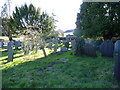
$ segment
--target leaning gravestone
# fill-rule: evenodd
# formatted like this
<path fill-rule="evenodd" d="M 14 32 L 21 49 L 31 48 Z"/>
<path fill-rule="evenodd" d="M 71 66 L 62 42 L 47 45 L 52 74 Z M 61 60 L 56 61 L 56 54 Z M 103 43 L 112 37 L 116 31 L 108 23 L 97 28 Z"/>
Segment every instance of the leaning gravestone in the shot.
<path fill-rule="evenodd" d="M 109 58 L 113 57 L 114 47 L 114 45 L 111 40 L 105 40 L 100 46 L 100 50 L 102 57 L 111 57 Z"/>
<path fill-rule="evenodd" d="M 96 51 L 96 49 L 90 44 L 86 43 L 83 47 L 83 51 L 86 56 L 95 57 L 97 56 Z"/>
<path fill-rule="evenodd" d="M 114 75 L 117 81 L 120 82 L 120 40 L 117 40 L 114 46 L 115 58 L 115 64 Z"/>
<path fill-rule="evenodd" d="M 8 62 L 13 61 L 13 54 L 14 52 L 13 47 L 14 43 L 15 42 L 11 41 L 9 42 L 8 43 Z"/>

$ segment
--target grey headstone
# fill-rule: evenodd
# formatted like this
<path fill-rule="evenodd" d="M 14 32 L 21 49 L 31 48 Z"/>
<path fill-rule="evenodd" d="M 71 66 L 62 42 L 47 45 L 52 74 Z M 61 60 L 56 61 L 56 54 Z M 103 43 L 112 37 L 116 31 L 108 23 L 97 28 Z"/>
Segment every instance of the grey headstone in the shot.
<path fill-rule="evenodd" d="M 68 50 L 68 48 L 66 47 L 61 47 L 61 50 L 59 51 L 63 52 L 67 52 Z"/>
<path fill-rule="evenodd" d="M 114 47 L 114 45 L 111 40 L 105 40 L 100 46 L 100 51 L 102 56 L 105 57 L 113 57 Z"/>
<path fill-rule="evenodd" d="M 14 50 L 13 49 L 14 43 L 15 42 L 11 41 L 9 42 L 8 43 L 8 62 L 13 61 L 13 56 Z"/>
<path fill-rule="evenodd" d="M 71 40 L 72 49 L 76 49 L 76 41 L 75 40 Z"/>
<path fill-rule="evenodd" d="M 56 53 L 58 48 L 58 47 L 57 43 L 56 45 L 54 45 L 53 49 L 54 47 L 54 53 Z"/>
<path fill-rule="evenodd" d="M 114 45 L 114 52 L 116 53 L 120 52 L 120 40 L 117 40 Z"/>
<path fill-rule="evenodd" d="M 49 42 L 48 48 L 51 49 L 52 49 L 52 42 Z"/>
<path fill-rule="evenodd" d="M 15 47 L 17 50 L 19 46 L 20 47 L 21 44 L 20 41 L 15 41 Z"/>
<path fill-rule="evenodd" d="M 92 57 L 96 57 L 97 56 L 96 51 L 96 49 L 90 44 L 86 43 L 83 47 L 83 49 L 84 55 Z"/>
<path fill-rule="evenodd" d="M 4 46 L 4 39 L 0 39 L 0 48 L 3 48 Z"/>
<path fill-rule="evenodd" d="M 120 52 L 116 54 L 115 55 L 115 65 L 114 72 L 114 76 L 119 83 L 120 81 Z"/>

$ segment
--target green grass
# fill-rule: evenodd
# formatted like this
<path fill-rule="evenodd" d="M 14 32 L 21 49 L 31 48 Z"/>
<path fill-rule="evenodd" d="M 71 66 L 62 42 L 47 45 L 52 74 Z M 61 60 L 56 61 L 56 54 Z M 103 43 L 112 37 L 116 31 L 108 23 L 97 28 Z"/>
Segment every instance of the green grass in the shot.
<path fill-rule="evenodd" d="M 118 86 L 114 84 L 115 81 L 113 77 L 113 74 L 114 60 L 106 58 L 99 57 L 95 58 L 85 57 L 86 56 L 81 57 L 77 57 L 70 54 L 74 52 L 72 51 L 67 52 L 60 55 L 53 54 L 49 54 L 49 50 L 46 50 L 48 55 L 45 59 L 41 50 L 38 51 L 38 53 L 34 54 L 31 53 L 30 55 L 23 56 L 23 52 L 21 51 L 16 50 L 15 53 L 14 57 L 15 57 L 14 61 L 9 63 L 5 63 L 8 60 L 7 59 L 7 51 L 5 51 L 6 49 L 3 50 L 3 57 L 0 58 L 1 63 L 4 63 L 6 64 L 2 64 L 2 80 L 3 88 L 117 88 Z M 60 61 L 61 58 L 65 58 L 70 59 L 66 62 Z"/>

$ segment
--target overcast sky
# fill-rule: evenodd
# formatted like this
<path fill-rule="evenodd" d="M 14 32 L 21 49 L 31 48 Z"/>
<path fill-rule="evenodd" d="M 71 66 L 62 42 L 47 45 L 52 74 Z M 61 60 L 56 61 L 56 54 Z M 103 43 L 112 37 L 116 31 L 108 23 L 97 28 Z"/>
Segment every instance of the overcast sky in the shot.
<path fill-rule="evenodd" d="M 80 5 L 82 2 L 82 0 L 11 0 L 11 11 L 15 9 L 14 8 L 15 6 L 19 6 L 19 8 L 22 4 L 27 3 L 29 5 L 31 2 L 35 7 L 39 7 L 43 10 L 50 14 L 53 13 L 57 16 L 56 17 L 55 19 L 59 20 L 58 21 L 56 25 L 58 28 L 56 29 L 61 29 L 65 31 L 66 30 L 70 29 L 74 29 L 76 27 L 75 22 L 76 22 L 77 12 L 79 12 Z M 3 6 L 5 1 L 8 1 L 6 0 L 0 0 L 0 7 Z"/>

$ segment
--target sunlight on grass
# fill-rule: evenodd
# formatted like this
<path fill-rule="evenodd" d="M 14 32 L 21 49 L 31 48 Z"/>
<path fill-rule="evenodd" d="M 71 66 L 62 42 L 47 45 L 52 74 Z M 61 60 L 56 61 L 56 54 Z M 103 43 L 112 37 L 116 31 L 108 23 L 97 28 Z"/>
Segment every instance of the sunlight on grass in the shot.
<path fill-rule="evenodd" d="M 14 59 L 13 62 L 10 62 L 2 65 L 3 75 L 3 87 L 12 88 L 56 88 L 109 88 L 107 87 L 111 88 L 118 87 L 118 86 L 112 83 L 114 82 L 113 75 L 113 70 L 114 62 L 112 59 L 106 58 L 99 56 L 96 58 L 87 57 L 85 56 L 77 57 L 71 54 L 75 51 L 73 50 L 69 51 L 65 53 L 61 53 L 60 55 L 55 54 L 51 54 L 53 51 L 54 50 L 50 51 L 49 49 L 45 49 L 47 56 L 46 58 L 42 58 L 44 57 L 43 52 L 42 50 L 38 50 L 36 54 L 35 51 L 31 51 L 30 54 L 27 55 L 23 55 L 23 51 L 14 51 L 17 53 L 14 55 Z M 63 59 L 65 58 L 69 60 L 66 62 L 61 61 L 58 59 Z M 8 55 L 6 53 L 5 51 L 4 55 Z M 8 56 L 4 56 L 4 58 L 6 57 Z"/>

